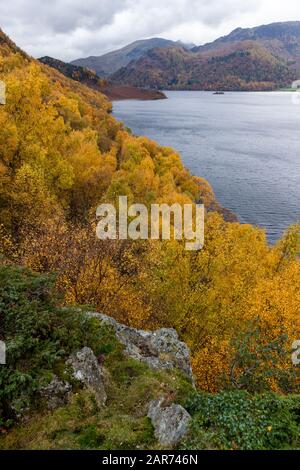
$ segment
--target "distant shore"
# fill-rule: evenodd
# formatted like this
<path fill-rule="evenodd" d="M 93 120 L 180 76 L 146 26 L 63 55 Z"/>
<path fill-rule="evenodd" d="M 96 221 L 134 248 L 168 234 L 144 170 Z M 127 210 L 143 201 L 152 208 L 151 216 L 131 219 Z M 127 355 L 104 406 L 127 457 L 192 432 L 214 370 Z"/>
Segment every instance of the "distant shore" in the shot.
<path fill-rule="evenodd" d="M 167 99 L 167 97 L 163 92 L 156 90 L 151 90 L 133 87 L 128 85 L 109 85 L 100 89 L 101 92 L 107 96 L 111 101 L 130 100 L 138 100 L 147 101 L 156 100 Z"/>

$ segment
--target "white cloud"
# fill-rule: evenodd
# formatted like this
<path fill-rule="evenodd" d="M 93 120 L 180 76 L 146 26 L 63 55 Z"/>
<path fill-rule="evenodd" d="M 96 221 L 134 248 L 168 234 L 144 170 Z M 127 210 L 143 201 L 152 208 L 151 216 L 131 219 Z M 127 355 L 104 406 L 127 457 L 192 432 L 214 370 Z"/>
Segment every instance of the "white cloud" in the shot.
<path fill-rule="evenodd" d="M 286 0 L 283 4 L 281 0 L 191 0 L 53 0 L 49 2 L 42 0 L 0 0 L 0 10 L 1 26 L 18 45 L 34 56 L 50 55 L 65 60 L 69 60 L 90 55 L 99 55 L 138 39 L 156 36 L 202 44 L 228 33 L 236 27 L 248 27 L 275 21 L 300 20 L 300 5 L 298 0 Z"/>

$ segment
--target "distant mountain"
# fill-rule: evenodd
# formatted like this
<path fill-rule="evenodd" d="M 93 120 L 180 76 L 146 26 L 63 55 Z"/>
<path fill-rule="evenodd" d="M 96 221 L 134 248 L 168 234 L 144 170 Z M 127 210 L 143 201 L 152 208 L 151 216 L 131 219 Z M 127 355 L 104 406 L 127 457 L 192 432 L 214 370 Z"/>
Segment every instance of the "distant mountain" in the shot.
<path fill-rule="evenodd" d="M 188 50 L 191 50 L 195 48 L 196 47 L 198 47 L 193 43 L 185 43 L 179 40 L 174 44 L 176 44 Z"/>
<path fill-rule="evenodd" d="M 300 78 L 300 21 L 276 23 L 245 29 L 239 28 L 213 42 L 198 47 L 158 38 L 137 41 L 117 51 L 112 52 L 101 57 L 92 57 L 72 62 L 72 64 L 84 66 L 96 71 L 99 76 L 108 77 L 117 84 L 154 89 L 231 90 L 272 90 L 286 86 L 290 86 L 293 80 Z"/>
<path fill-rule="evenodd" d="M 111 75 L 119 69 L 126 66 L 133 60 L 137 60 L 149 50 L 159 47 L 160 48 L 176 45 L 187 48 L 188 49 L 194 46 L 191 44 L 186 46 L 182 43 L 178 42 L 178 43 L 168 40 L 160 38 L 149 39 L 136 41 L 120 49 L 98 57 L 96 56 L 92 56 L 72 61 L 71 64 L 88 68 L 95 71 L 99 76 L 104 77 Z"/>
<path fill-rule="evenodd" d="M 79 82 L 95 90 L 97 90 L 106 95 L 111 100 L 133 99 L 148 100 L 165 99 L 166 97 L 162 92 L 155 90 L 144 90 L 132 86 L 113 84 L 109 80 L 98 77 L 96 73 L 84 67 L 72 65 L 56 59 L 47 56 L 39 59 L 39 61 L 44 64 L 57 70 L 67 77 Z"/>
<path fill-rule="evenodd" d="M 243 43 L 250 40 L 254 41 L 265 48 L 274 55 L 286 60 L 289 64 L 294 66 L 300 73 L 300 21 L 276 23 L 246 29 L 238 28 L 228 35 L 220 38 L 213 42 L 200 47 L 192 48 L 193 52 L 200 53 L 208 52 L 217 55 L 223 54 L 224 50 L 228 52 L 231 47 L 236 48 L 238 43 L 240 48 L 243 47 Z"/>
<path fill-rule="evenodd" d="M 234 43 L 228 48 L 221 45 L 219 49 L 190 52 L 182 48 L 172 46 L 165 48 L 152 49 L 137 60 L 130 63 L 111 76 L 112 80 L 118 83 L 126 83 L 137 86 L 161 89 L 194 90 L 231 90 L 235 91 L 266 90 L 271 90 L 290 84 L 297 76 L 295 71 L 287 65 L 285 60 L 276 56 L 256 42 L 247 40 L 247 41 Z"/>

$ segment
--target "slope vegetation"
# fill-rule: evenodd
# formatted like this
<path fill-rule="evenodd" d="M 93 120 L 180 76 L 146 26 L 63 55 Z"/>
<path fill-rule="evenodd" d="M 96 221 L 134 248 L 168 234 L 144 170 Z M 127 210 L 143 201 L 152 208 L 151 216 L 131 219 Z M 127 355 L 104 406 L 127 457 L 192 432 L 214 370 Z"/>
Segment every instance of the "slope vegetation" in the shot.
<path fill-rule="evenodd" d="M 293 22 L 288 22 L 276 23 L 245 29 L 239 28 L 235 30 L 227 36 L 220 38 L 213 42 L 193 49 L 196 52 L 217 52 L 225 46 L 237 47 L 236 46 L 239 42 L 241 48 L 243 41 L 255 41 L 258 45 L 262 46 L 275 56 L 285 59 L 288 63 L 296 68 L 298 73 L 300 70 L 300 21 L 295 21 Z"/>
<path fill-rule="evenodd" d="M 120 85 L 114 84 L 109 80 L 98 77 L 96 73 L 86 68 L 74 65 L 49 57 L 44 57 L 39 59 L 40 62 L 57 70 L 67 77 L 79 82 L 105 95 L 111 100 L 135 99 L 144 100 L 166 99 L 166 96 L 160 91 L 137 88 L 129 85 Z"/>
<path fill-rule="evenodd" d="M 291 343 L 300 336 L 299 312 L 300 304 L 299 226 L 291 227 L 275 247 L 267 246 L 264 231 L 248 225 L 226 222 L 208 183 L 200 177 L 192 176 L 182 163 L 179 155 L 171 148 L 161 146 L 144 137 L 137 137 L 111 116 L 111 105 L 105 96 L 28 57 L 1 34 L 0 57 L 0 78 L 7 84 L 7 103 L 0 107 L 0 264 L 23 266 L 43 276 L 55 272 L 55 285 L 62 306 L 88 305 L 115 318 L 122 323 L 142 329 L 175 328 L 191 349 L 193 370 L 199 389 L 212 392 L 230 388 L 260 393 L 274 391 L 284 394 L 296 392 L 300 386 L 295 377 L 299 369 L 291 367 Z M 207 209 L 205 227 L 205 245 L 202 251 L 192 253 L 185 250 L 185 244 L 180 241 L 108 240 L 101 241 L 95 238 L 96 208 L 101 202 L 118 204 L 118 196 L 127 196 L 129 202 L 143 203 L 149 208 L 152 203 L 181 204 L 204 203 Z M 12 339 L 10 347 L 22 355 L 27 350 L 24 342 L 3 331 L 2 311 L 0 321 L 1 338 Z M 188 51 L 180 50 L 180 57 L 166 53 L 164 60 L 173 67 L 183 68 L 189 56 Z M 41 321 L 41 341 L 47 338 L 48 321 Z M 9 301 L 13 317 L 16 305 L 14 287 Z M 21 368 L 28 364 L 28 354 L 19 363 Z M 28 324 L 20 318 L 20 325 L 26 329 Z M 18 380 L 10 390 L 20 389 Z M 160 50 L 151 53 L 160 58 Z M 49 361 L 53 351 L 50 343 Z M 43 290 L 38 290 L 43 300 Z"/>
<path fill-rule="evenodd" d="M 112 75 L 112 80 L 123 83 L 128 83 L 132 85 L 162 89 L 195 90 L 231 90 L 235 91 L 272 90 L 282 86 L 289 85 L 297 76 L 294 70 L 288 67 L 285 61 L 275 56 L 265 48 L 253 41 L 246 41 L 242 43 L 223 44 L 216 50 L 206 50 L 198 52 L 190 52 L 183 49 L 171 47 L 162 49 L 155 49 L 148 52 L 138 60 L 132 62 Z"/>

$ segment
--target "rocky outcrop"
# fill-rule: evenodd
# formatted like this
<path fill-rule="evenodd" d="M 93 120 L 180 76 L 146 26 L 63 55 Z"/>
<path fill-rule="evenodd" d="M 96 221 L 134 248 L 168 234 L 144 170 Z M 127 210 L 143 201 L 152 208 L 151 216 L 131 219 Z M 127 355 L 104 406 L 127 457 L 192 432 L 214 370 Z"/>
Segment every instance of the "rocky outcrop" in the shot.
<path fill-rule="evenodd" d="M 88 389 L 90 389 L 94 394 L 96 399 L 99 406 L 104 406 L 106 402 L 107 398 L 104 385 L 104 373 L 102 368 L 99 364 L 92 350 L 88 347 L 84 347 L 83 349 L 75 353 L 67 360 L 66 365 L 71 368 L 73 377 L 80 382 Z"/>
<path fill-rule="evenodd" d="M 151 402 L 149 407 L 148 416 L 151 420 L 155 433 L 155 435 L 161 445 L 173 447 L 176 446 L 189 431 L 189 425 L 191 417 L 187 411 L 181 406 L 177 404 L 173 404 L 165 409 L 162 405 L 163 399 L 157 400 Z"/>
<path fill-rule="evenodd" d="M 194 382 L 190 360 L 190 352 L 186 344 L 179 340 L 177 332 L 173 329 L 162 329 L 152 332 L 131 328 L 119 323 L 111 317 L 98 313 L 88 313 L 88 316 L 98 318 L 102 321 L 110 325 L 115 329 L 117 338 L 125 347 L 125 352 L 128 356 L 146 364 L 152 369 L 160 370 L 167 369 L 177 369 L 182 371 L 189 379 L 193 384 Z"/>
<path fill-rule="evenodd" d="M 194 385 L 194 381 L 190 361 L 190 352 L 186 344 L 179 340 L 177 332 L 173 329 L 162 329 L 152 332 L 135 329 L 119 323 L 114 319 L 103 314 L 90 312 L 86 314 L 91 318 L 96 318 L 113 328 L 117 339 L 125 347 L 124 352 L 127 356 L 145 364 L 150 368 L 156 370 L 166 370 L 177 369 L 183 372 Z M 80 382 L 83 387 L 92 391 L 99 407 L 106 405 L 107 396 L 105 386 L 107 379 L 107 372 L 90 348 L 85 347 L 73 354 L 66 360 L 66 372 L 70 374 L 72 378 Z M 162 408 L 163 399 L 150 403 L 149 412 L 157 437 L 162 444 L 173 446 L 186 432 L 189 419 L 188 413 L 179 405 L 174 405 Z M 51 410 L 64 405 L 71 394 L 73 390 L 72 380 L 64 381 L 54 375 L 50 383 L 40 388 L 39 392 L 41 397 L 45 399 L 47 408 Z"/>
<path fill-rule="evenodd" d="M 50 383 L 40 388 L 39 392 L 42 398 L 44 398 L 46 402 L 46 405 L 49 410 L 53 410 L 65 404 L 69 396 L 72 389 L 71 385 L 67 382 L 62 381 L 55 375 Z"/>

